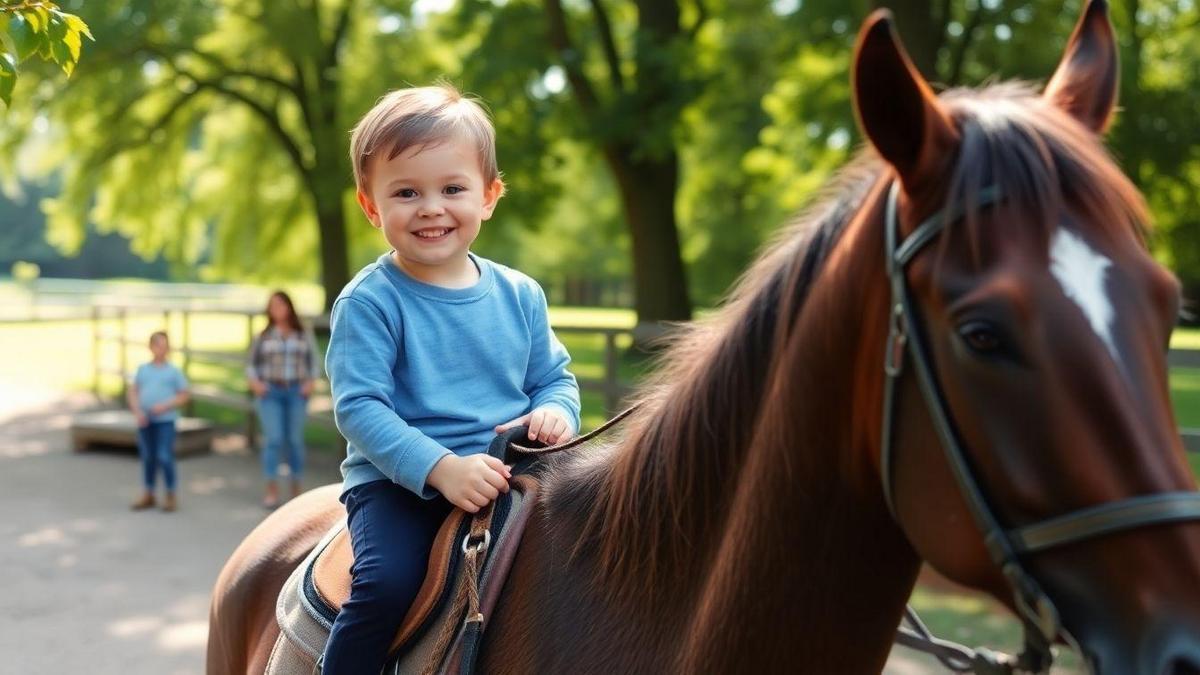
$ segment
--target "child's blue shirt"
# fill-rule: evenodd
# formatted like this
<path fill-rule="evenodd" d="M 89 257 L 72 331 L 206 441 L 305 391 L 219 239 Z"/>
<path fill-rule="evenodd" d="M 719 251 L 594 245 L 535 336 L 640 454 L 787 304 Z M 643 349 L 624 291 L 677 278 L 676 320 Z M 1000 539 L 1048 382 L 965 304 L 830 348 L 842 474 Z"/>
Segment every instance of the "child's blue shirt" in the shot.
<path fill-rule="evenodd" d="M 188 381 L 181 371 L 171 363 L 156 364 L 151 361 L 139 366 L 132 380 L 137 388 L 138 406 L 148 417 L 150 422 L 168 422 L 176 420 L 179 416 L 179 408 L 173 408 L 161 414 L 151 415 L 150 407 L 171 400 L 179 393 L 188 389 Z"/>
<path fill-rule="evenodd" d="M 344 289 L 331 308 L 331 338 L 325 361 L 338 429 L 347 440 L 347 458 L 342 462 L 343 491 L 367 482 L 388 479 L 428 499 L 438 494 L 425 483 L 434 465 L 447 454 L 468 455 L 485 451 L 494 433 L 494 427 L 540 407 L 556 407 L 578 431 L 580 407 L 578 385 L 567 367 L 571 359 L 549 327 L 545 295 L 537 283 L 524 274 L 471 254 L 480 274 L 479 282 L 468 288 L 450 289 L 419 282 L 395 266 L 389 252 L 362 270 Z"/>

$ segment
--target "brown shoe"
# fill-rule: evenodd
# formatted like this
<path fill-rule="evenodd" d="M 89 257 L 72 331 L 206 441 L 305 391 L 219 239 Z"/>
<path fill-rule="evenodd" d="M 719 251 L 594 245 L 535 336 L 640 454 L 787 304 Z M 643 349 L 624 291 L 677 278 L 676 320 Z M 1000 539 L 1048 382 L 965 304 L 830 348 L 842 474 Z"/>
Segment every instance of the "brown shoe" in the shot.
<path fill-rule="evenodd" d="M 278 507 L 280 503 L 278 484 L 274 481 L 267 481 L 265 487 L 265 493 L 261 503 L 263 508 L 268 510 L 272 510 Z"/>
<path fill-rule="evenodd" d="M 149 492 L 146 492 L 136 501 L 131 504 L 130 508 L 135 511 L 138 511 L 154 507 L 157 504 L 153 494 Z"/>
<path fill-rule="evenodd" d="M 165 512 L 174 512 L 177 508 L 177 504 L 175 496 L 173 493 L 168 493 L 165 498 L 162 510 Z"/>

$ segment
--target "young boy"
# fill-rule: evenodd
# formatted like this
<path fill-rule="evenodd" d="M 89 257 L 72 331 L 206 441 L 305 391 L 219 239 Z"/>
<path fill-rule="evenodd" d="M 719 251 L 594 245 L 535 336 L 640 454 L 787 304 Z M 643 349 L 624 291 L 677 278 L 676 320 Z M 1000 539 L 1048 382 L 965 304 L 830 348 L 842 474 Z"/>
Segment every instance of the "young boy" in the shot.
<path fill-rule="evenodd" d="M 484 453 L 494 433 L 527 424 L 530 438 L 553 444 L 569 438 L 579 429 L 579 393 L 574 376 L 566 370 L 570 358 L 549 328 L 545 295 L 530 277 L 470 253 L 469 248 L 505 190 L 496 165 L 494 130 L 483 108 L 448 85 L 394 91 L 380 100 L 360 121 L 352 133 L 351 150 L 359 205 L 393 250 L 366 267 L 344 289 L 333 306 L 327 364 L 338 428 L 348 441 L 342 497 L 355 556 L 351 594 L 335 621 L 322 663 L 325 675 L 380 673 L 388 647 L 424 579 L 431 540 L 453 505 L 474 513 L 508 490 L 509 467 Z"/>
<path fill-rule="evenodd" d="M 176 490 L 176 476 L 174 460 L 175 425 L 179 407 L 186 403 L 189 397 L 189 385 L 183 373 L 167 360 L 169 345 L 167 334 L 161 330 L 151 334 L 149 342 L 152 360 L 138 368 L 127 389 L 127 403 L 136 420 L 138 428 L 138 448 L 143 470 L 144 491 L 141 497 L 130 506 L 134 510 L 143 510 L 157 505 L 154 493 L 158 466 L 162 470 L 166 492 L 162 508 L 169 513 L 177 509 Z"/>

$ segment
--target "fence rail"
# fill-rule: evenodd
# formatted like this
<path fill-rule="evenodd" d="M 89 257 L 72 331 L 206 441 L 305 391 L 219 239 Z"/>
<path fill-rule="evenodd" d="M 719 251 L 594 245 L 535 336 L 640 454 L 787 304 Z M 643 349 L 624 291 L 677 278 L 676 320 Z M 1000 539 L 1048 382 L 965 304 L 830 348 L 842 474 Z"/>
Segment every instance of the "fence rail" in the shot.
<path fill-rule="evenodd" d="M 181 308 L 145 302 L 136 304 L 98 304 L 91 307 L 93 364 L 93 389 L 98 397 L 102 395 L 104 376 L 121 377 L 121 397 L 123 401 L 130 367 L 127 357 L 127 347 L 146 345 L 145 338 L 129 336 L 128 323 L 132 317 L 161 316 L 163 325 L 169 325 L 172 315 L 181 317 L 183 329 L 181 335 L 173 338 L 172 350 L 182 357 L 182 370 L 191 382 L 193 366 L 203 364 L 227 366 L 244 364 L 244 356 L 256 334 L 256 324 L 263 316 L 262 309 L 244 309 L 216 308 L 190 303 Z M 621 380 L 619 371 L 620 339 L 633 334 L 630 329 L 560 325 L 552 327 L 560 335 L 599 335 L 604 341 L 603 375 L 599 378 L 578 378 L 581 390 L 597 392 L 603 395 L 607 414 L 615 413 L 632 386 Z M 192 347 L 192 319 L 195 314 L 231 316 L 246 320 L 245 343 L 239 353 Z M 248 388 L 236 389 L 209 383 L 192 384 L 192 399 L 245 413 L 244 432 L 250 445 L 256 444 L 257 426 L 254 395 Z M 336 431 L 327 383 L 319 386 L 309 405 L 308 421 Z M 106 343 L 118 346 L 118 366 L 105 367 L 101 351 Z M 306 316 L 308 325 L 328 329 L 328 316 Z M 104 323 L 117 322 L 117 330 L 105 330 Z"/>

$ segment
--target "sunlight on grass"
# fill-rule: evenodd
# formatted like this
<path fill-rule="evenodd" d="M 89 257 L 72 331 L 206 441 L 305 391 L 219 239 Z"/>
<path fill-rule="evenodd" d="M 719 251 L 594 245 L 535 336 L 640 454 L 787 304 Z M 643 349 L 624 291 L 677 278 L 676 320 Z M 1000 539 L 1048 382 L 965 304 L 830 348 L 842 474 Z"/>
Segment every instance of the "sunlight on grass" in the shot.
<path fill-rule="evenodd" d="M 633 310 L 620 308 L 551 307 L 549 311 L 551 323 L 557 326 L 576 326 L 602 328 L 613 328 L 632 329 L 636 322 L 636 316 Z"/>
<path fill-rule="evenodd" d="M 909 602 L 935 636 L 963 644 L 969 647 L 985 646 L 991 649 L 1012 654 L 1019 652 L 1022 646 L 1020 624 L 1013 616 L 988 597 L 978 594 L 963 594 L 935 591 L 918 586 Z M 1050 671 L 1056 675 L 1071 675 L 1084 672 L 1080 665 L 1080 657 L 1068 650 L 1060 648 L 1056 652 L 1055 667 Z"/>
<path fill-rule="evenodd" d="M 1200 349 L 1200 328 L 1177 328 L 1172 335 L 1170 346 L 1175 349 Z"/>
<path fill-rule="evenodd" d="M 1190 369 L 1178 368 L 1172 370 L 1170 374 L 1170 384 L 1171 396 L 1178 424 L 1183 427 L 1200 428 L 1200 369 Z"/>

